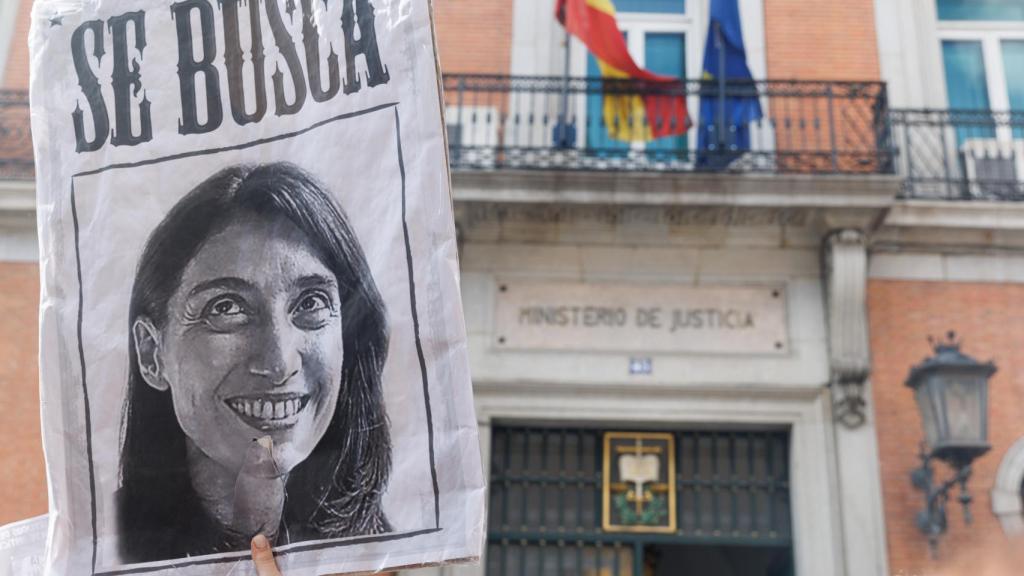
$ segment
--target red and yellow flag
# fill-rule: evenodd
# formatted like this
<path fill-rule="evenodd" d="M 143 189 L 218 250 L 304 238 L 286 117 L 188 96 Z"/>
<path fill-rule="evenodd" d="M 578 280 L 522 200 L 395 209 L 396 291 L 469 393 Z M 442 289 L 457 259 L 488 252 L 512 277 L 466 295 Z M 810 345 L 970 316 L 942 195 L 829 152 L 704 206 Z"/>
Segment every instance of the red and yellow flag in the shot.
<path fill-rule="evenodd" d="M 678 84 L 680 79 L 655 74 L 637 66 L 628 52 L 626 44 L 616 22 L 616 10 L 611 0 L 557 0 L 556 16 L 569 33 L 580 39 L 597 59 L 604 78 L 641 80 L 658 84 Z M 610 138 L 625 141 L 647 141 L 662 137 L 683 134 L 691 127 L 684 95 L 663 95 L 647 94 L 604 95 L 603 114 Z"/>

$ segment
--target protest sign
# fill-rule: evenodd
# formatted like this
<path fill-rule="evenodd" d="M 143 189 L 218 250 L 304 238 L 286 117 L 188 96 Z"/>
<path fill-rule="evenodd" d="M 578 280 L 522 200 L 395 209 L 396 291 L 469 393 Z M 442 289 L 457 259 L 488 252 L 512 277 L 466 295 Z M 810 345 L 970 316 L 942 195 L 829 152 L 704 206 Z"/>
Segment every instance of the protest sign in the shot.
<path fill-rule="evenodd" d="M 48 516 L 40 516 L 7 525 L 0 526 L 0 576 L 41 576 L 43 572 L 43 562 L 48 525 Z"/>
<path fill-rule="evenodd" d="M 51 504 L 46 564 L 50 574 L 152 574 L 201 575 L 247 573 L 248 540 L 259 531 L 271 537 L 283 571 L 290 576 L 365 571 L 472 559 L 480 555 L 484 494 L 460 298 L 441 97 L 429 0 L 36 0 L 30 33 L 32 122 L 36 155 L 41 274 L 41 367 L 44 431 Z"/>

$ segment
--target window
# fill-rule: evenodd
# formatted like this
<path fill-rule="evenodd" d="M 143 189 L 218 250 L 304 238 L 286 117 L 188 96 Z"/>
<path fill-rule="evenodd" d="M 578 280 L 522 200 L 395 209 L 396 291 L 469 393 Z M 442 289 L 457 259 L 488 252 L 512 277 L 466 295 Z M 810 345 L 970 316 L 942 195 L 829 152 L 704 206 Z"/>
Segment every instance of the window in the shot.
<path fill-rule="evenodd" d="M 691 42 L 697 39 L 696 18 L 692 5 L 684 0 L 615 0 L 619 24 L 631 55 L 638 66 L 663 75 L 685 78 L 699 52 Z M 625 156 L 631 148 L 642 148 L 650 158 L 686 158 L 687 136 L 664 138 L 645 144 L 631 144 L 611 138 L 603 117 L 603 98 L 601 94 L 591 94 L 587 100 L 586 146 L 600 156 Z M 601 76 L 596 59 L 588 53 L 587 60 L 587 76 Z"/>
<path fill-rule="evenodd" d="M 953 41 L 947 40 L 942 43 L 949 109 L 965 111 L 990 110 L 989 92 L 986 76 L 984 56 L 981 41 Z M 964 118 L 960 118 L 956 125 L 958 144 L 962 144 L 970 139 L 995 137 L 995 127 L 986 117 L 981 117 L 980 121 L 968 121 Z"/>
<path fill-rule="evenodd" d="M 1016 112 L 1024 112 L 1024 40 L 1003 40 L 1002 45 L 1002 51 L 1009 103 L 1009 109 Z M 1013 132 L 1015 139 L 1024 139 L 1024 126 L 1015 126 Z"/>
<path fill-rule="evenodd" d="M 1024 1 L 1020 0 L 938 0 L 938 14 L 940 20 L 1024 20 Z"/>
<path fill-rule="evenodd" d="M 658 13 L 683 14 L 686 12 L 686 0 L 617 0 L 615 4 L 618 12 Z"/>
<path fill-rule="evenodd" d="M 634 57 L 639 65 L 655 73 L 680 78 L 686 78 L 685 45 L 685 33 L 651 32 L 638 34 L 643 38 L 642 59 Z M 603 95 L 593 94 L 588 97 L 588 116 L 591 120 L 588 132 L 588 148 L 596 150 L 598 154 L 618 155 L 630 148 L 631 144 L 613 139 L 608 135 L 608 127 L 603 125 Z M 673 151 L 685 154 L 686 140 L 684 136 L 659 139 L 649 143 L 645 147 L 651 156 Z M 588 76 L 600 76 L 600 71 L 596 60 L 593 55 L 588 55 Z M 629 46 L 629 34 L 625 33 L 626 40 Z"/>
<path fill-rule="evenodd" d="M 1007 20 L 1024 21 L 1024 0 L 938 0 L 939 18 L 938 28 L 945 74 L 948 105 L 951 110 L 986 110 L 1024 112 L 1024 26 Z M 990 118 L 975 116 L 968 122 L 965 114 L 960 114 L 962 121 L 957 123 L 957 137 L 961 145 L 966 139 L 995 138 L 1008 142 L 1013 138 L 1024 139 L 1024 126 L 1019 122 L 998 124 Z"/>
<path fill-rule="evenodd" d="M 992 511 L 999 520 L 1006 535 L 1012 537 L 1019 537 L 1024 535 L 1024 437 L 1017 439 L 1011 447 L 1004 453 L 995 476 L 991 493 Z"/>

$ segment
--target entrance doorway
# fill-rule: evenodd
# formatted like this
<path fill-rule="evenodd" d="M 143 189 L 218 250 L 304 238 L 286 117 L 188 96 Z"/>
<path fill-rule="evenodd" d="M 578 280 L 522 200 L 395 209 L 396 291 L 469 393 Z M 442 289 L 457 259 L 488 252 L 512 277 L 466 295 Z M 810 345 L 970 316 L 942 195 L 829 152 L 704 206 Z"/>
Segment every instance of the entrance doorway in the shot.
<path fill-rule="evenodd" d="M 493 425 L 486 572 L 490 576 L 789 576 L 794 575 L 789 492 L 789 434 L 787 430 L 657 430 L 672 439 L 675 518 L 672 529 L 648 530 L 644 527 L 606 531 L 602 495 L 608 466 L 604 441 L 606 430 L 595 427 L 566 427 L 503 425 Z"/>
<path fill-rule="evenodd" d="M 726 576 L 793 576 L 794 572 L 792 552 L 791 547 L 712 546 L 704 545 L 657 545 L 644 548 L 645 567 L 645 576 L 699 576 L 703 575 Z"/>

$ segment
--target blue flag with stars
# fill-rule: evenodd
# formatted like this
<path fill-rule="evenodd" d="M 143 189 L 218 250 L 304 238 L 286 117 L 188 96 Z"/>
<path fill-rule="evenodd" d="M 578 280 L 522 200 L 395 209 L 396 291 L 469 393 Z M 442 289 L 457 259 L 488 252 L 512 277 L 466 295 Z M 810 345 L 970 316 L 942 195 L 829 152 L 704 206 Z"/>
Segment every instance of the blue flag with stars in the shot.
<path fill-rule="evenodd" d="M 711 0 L 709 26 L 703 64 L 703 80 L 698 133 L 698 166 L 709 169 L 724 169 L 743 152 L 750 149 L 749 123 L 759 120 L 763 116 L 756 86 L 747 63 L 738 4 L 738 0 Z M 724 78 L 729 83 L 724 94 L 720 93 L 720 81 Z"/>

